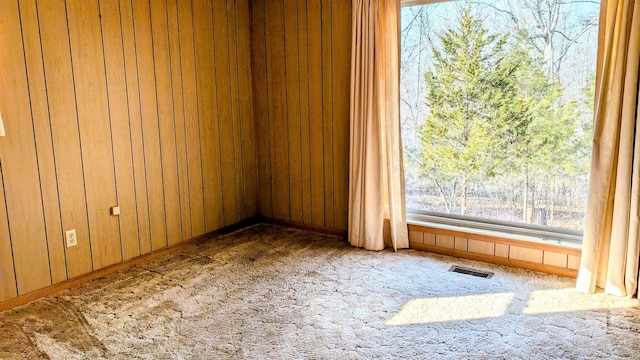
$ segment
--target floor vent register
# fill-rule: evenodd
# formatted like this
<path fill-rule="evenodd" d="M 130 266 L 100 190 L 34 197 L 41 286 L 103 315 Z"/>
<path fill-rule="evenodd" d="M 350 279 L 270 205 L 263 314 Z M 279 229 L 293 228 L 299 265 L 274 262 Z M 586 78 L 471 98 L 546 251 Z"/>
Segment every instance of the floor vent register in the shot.
<path fill-rule="evenodd" d="M 493 272 L 483 271 L 473 269 L 454 265 L 448 271 L 473 276 L 477 277 L 486 278 L 491 278 L 494 274 Z"/>

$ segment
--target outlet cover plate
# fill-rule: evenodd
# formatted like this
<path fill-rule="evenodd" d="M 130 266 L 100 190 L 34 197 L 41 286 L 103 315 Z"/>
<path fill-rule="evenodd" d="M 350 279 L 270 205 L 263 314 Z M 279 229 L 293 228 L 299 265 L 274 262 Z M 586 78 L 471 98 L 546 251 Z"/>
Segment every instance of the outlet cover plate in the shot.
<path fill-rule="evenodd" d="M 73 229 L 65 232 L 66 241 L 67 247 L 72 247 L 77 245 L 77 236 L 76 231 L 77 230 Z"/>

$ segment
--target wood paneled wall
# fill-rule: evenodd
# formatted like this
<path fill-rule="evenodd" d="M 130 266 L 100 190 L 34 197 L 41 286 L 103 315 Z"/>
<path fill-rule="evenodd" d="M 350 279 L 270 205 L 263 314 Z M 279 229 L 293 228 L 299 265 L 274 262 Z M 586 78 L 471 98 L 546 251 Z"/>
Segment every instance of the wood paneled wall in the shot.
<path fill-rule="evenodd" d="M 263 216 L 339 229 L 347 229 L 349 120 L 349 100 L 351 29 L 351 2 L 342 0 L 251 0 L 251 36 L 255 114 L 258 154 L 259 192 L 259 212 Z"/>
<path fill-rule="evenodd" d="M 0 302 L 167 246 L 257 215 L 257 184 L 250 48 L 249 0 L 1 0 L 0 5 L 0 108 L 7 136 L 0 139 Z M 77 229 L 78 246 L 65 248 L 64 230 Z M 121 216 L 110 216 L 109 209 L 119 204 Z"/>

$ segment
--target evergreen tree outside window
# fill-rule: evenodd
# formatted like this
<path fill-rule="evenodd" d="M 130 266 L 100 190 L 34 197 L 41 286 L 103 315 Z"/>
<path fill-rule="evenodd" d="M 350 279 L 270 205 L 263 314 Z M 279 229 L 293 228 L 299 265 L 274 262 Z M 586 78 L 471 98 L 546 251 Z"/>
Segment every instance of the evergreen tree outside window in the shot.
<path fill-rule="evenodd" d="M 599 2 L 547 0 L 481 2 L 461 1 L 406 7 L 402 9 L 401 109 L 406 175 L 407 207 L 411 209 L 519 224 L 529 224 L 581 231 L 585 210 L 591 149 L 591 130 L 597 25 Z"/>

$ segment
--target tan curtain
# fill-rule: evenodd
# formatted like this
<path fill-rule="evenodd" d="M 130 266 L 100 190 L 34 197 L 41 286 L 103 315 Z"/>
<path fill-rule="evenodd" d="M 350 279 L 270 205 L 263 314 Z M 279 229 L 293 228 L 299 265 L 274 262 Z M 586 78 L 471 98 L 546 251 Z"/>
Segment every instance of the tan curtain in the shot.
<path fill-rule="evenodd" d="M 632 296 L 636 293 L 638 281 L 639 251 L 640 142 L 638 123 L 639 104 L 638 99 L 638 71 L 640 64 L 640 0 L 603 0 L 601 6 L 596 84 L 593 151 L 589 193 L 581 265 L 577 282 L 577 289 L 586 292 L 593 292 L 597 286 L 605 289 L 607 293 L 623 296 Z"/>
<path fill-rule="evenodd" d="M 400 47 L 399 33 L 400 0 L 353 0 L 350 130 L 349 211 L 349 240 L 352 245 L 372 250 L 380 250 L 391 244 L 395 249 L 408 247 L 408 243 L 404 190 L 404 178 L 400 135 L 399 62 Z"/>

